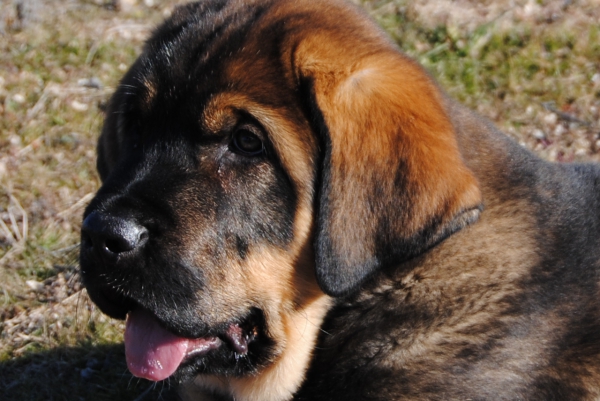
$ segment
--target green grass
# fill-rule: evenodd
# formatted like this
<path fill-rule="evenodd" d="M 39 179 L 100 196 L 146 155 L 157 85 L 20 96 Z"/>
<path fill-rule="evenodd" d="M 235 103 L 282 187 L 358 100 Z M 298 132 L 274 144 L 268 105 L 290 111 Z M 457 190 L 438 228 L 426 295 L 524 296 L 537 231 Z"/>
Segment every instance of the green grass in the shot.
<path fill-rule="evenodd" d="M 95 144 L 103 118 L 101 109 L 126 68 L 133 62 L 142 45 L 144 36 L 176 0 L 163 1 L 153 9 L 140 5 L 119 13 L 97 5 L 96 0 L 70 2 L 37 10 L 23 24 L 14 22 L 13 2 L 1 2 L 0 8 L 0 88 L 0 278 L 0 386 L 3 400 L 132 400 L 148 388 L 150 383 L 131 378 L 125 367 L 122 346 L 123 325 L 100 314 L 83 293 L 77 275 L 77 247 L 83 209 L 100 184 L 95 168 Z M 438 17 L 418 8 L 426 0 L 374 0 L 361 2 L 407 53 L 423 64 L 449 94 L 488 117 L 519 142 L 549 160 L 600 160 L 600 23 L 600 13 L 592 0 L 582 0 L 553 19 L 543 17 L 555 2 L 538 2 L 542 11 L 523 18 L 523 6 L 491 11 L 489 16 L 473 19 L 450 16 L 441 24 Z M 102 83 L 102 88 L 86 88 L 78 82 L 94 77 Z M 155 399 L 161 387 L 152 392 Z M 502 0 L 491 4 L 509 3 Z"/>

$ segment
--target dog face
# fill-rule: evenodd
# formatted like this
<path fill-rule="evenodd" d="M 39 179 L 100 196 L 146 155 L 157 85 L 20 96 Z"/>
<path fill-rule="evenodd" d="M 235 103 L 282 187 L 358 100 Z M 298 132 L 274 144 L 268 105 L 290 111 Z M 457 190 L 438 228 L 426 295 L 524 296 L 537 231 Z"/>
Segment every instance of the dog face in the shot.
<path fill-rule="evenodd" d="M 336 1 L 203 1 L 180 8 L 156 31 L 113 95 L 98 147 L 98 168 L 104 184 L 85 212 L 81 248 L 82 276 L 91 297 L 107 315 L 122 319 L 129 314 L 125 339 L 129 366 L 134 374 L 158 381 L 176 373 L 201 378 L 208 387 L 229 386 L 239 399 L 283 399 L 293 393 L 303 378 L 320 325 L 333 297 L 352 293 L 377 272 L 422 253 L 477 218 L 482 200 L 477 183 L 462 161 L 440 92 L 420 67 L 400 54 L 369 19 L 352 6 Z M 269 389 L 257 394 L 257 380 Z"/>

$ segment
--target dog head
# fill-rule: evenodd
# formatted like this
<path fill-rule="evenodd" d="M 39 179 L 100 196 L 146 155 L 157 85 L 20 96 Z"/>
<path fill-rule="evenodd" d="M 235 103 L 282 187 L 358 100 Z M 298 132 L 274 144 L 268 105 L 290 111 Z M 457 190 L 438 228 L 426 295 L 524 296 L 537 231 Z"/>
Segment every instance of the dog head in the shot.
<path fill-rule="evenodd" d="M 264 371 L 285 377 L 285 356 L 303 348 L 293 358 L 298 371 L 280 393 L 291 394 L 300 382 L 330 297 L 353 293 L 380 269 L 397 265 L 425 251 L 477 218 L 482 199 L 475 179 L 464 164 L 439 90 L 422 69 L 403 55 L 359 9 L 338 1 L 269 1 L 207 0 L 179 8 L 165 24 L 158 28 L 113 95 L 98 146 L 98 169 L 104 184 L 86 210 L 82 232 L 81 258 L 82 276 L 92 298 L 107 315 L 122 319 L 129 314 L 125 338 L 130 369 L 137 375 L 159 381 L 173 373 L 238 378 L 259 377 Z"/>

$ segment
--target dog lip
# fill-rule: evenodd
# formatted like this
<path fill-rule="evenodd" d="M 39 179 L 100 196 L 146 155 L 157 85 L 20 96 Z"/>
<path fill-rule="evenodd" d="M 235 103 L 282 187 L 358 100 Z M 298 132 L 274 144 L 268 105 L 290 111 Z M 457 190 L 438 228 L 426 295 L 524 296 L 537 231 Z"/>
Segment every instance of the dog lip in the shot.
<path fill-rule="evenodd" d="M 190 339 L 188 343 L 186 354 L 184 358 L 184 362 L 192 358 L 206 354 L 210 350 L 219 348 L 224 342 L 218 337 L 202 337 L 200 338 Z"/>
<path fill-rule="evenodd" d="M 250 334 L 246 332 L 241 328 L 239 324 L 231 324 L 227 329 L 223 335 L 230 346 L 234 350 L 238 356 L 246 355 L 248 351 L 248 345 L 251 340 Z"/>

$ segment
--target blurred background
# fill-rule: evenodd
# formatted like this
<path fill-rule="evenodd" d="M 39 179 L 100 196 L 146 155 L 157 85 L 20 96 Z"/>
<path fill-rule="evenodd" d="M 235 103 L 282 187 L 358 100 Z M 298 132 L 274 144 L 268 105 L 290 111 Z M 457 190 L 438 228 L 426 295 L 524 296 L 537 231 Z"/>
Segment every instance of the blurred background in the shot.
<path fill-rule="evenodd" d="M 79 232 L 83 210 L 100 184 L 95 169 L 95 144 L 102 124 L 104 107 L 121 76 L 132 63 L 152 29 L 182 0 L 0 0 L 0 400 L 147 400 L 159 398 L 169 383 L 154 384 L 132 377 L 126 369 L 122 344 L 123 323 L 108 319 L 95 309 L 82 289 L 77 272 Z M 600 0 L 404 0 L 358 1 L 396 40 L 400 48 L 423 64 L 451 95 L 493 121 L 520 144 L 551 162 L 600 161 Z"/>

